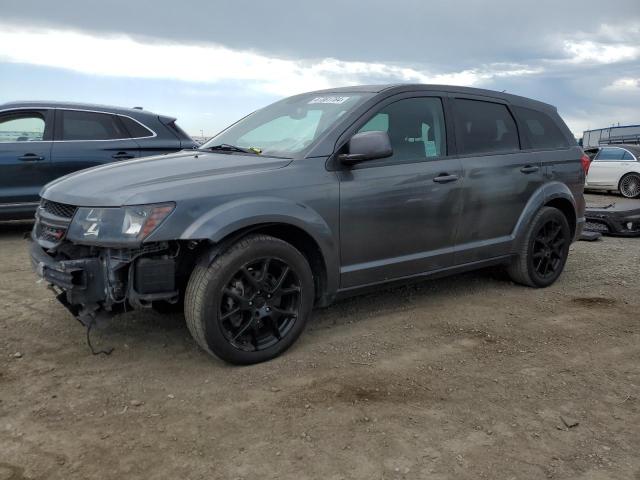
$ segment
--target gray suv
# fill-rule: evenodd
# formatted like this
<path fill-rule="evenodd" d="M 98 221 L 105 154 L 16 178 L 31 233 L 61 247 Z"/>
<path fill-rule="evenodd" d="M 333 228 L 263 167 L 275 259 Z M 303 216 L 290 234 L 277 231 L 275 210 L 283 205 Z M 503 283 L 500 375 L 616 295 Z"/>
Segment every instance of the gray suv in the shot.
<path fill-rule="evenodd" d="M 352 87 L 301 94 L 276 102 L 241 119 L 196 150 L 105 165 L 57 180 L 45 186 L 32 235 L 31 257 L 36 271 L 59 292 L 58 299 L 89 328 L 97 317 L 139 308 L 183 308 L 189 330 L 201 348 L 231 363 L 250 364 L 274 358 L 295 342 L 309 319 L 312 308 L 377 286 L 503 264 L 514 281 L 533 287 L 550 286 L 562 273 L 571 242 L 580 234 L 584 221 L 583 189 L 588 161 L 554 107 L 518 96 L 470 88 L 422 85 Z"/>

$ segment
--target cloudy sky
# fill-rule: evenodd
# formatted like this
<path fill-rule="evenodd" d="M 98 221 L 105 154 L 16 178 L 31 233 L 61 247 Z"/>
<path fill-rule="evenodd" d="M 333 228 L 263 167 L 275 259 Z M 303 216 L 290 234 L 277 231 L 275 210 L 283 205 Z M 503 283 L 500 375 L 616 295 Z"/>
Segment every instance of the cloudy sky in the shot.
<path fill-rule="evenodd" d="M 640 0 L 465 0 L 324 0 L 319 3 L 299 0 L 108 0 L 67 0 L 61 3 L 48 0 L 0 0 L 0 102 L 28 99 L 65 100 L 135 106 L 178 117 L 180 123 L 190 134 L 210 136 L 235 119 L 283 96 L 314 89 L 357 84 L 401 82 L 454 84 L 494 89 L 531 97 L 556 105 L 573 132 L 580 137 L 584 129 L 620 124 L 640 124 Z"/>

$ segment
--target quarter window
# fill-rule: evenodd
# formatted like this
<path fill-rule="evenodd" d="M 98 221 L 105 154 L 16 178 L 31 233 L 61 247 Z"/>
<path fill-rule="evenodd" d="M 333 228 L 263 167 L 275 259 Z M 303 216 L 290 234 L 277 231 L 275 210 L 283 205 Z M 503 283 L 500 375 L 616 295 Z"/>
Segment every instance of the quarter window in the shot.
<path fill-rule="evenodd" d="M 506 106 L 501 104 L 482 101 L 463 99 L 456 99 L 456 129 L 458 140 L 458 149 L 461 154 L 477 154 L 493 152 L 504 152 L 520 150 L 517 128 L 514 120 Z"/>
<path fill-rule="evenodd" d="M 625 150 L 622 159 L 625 160 L 631 160 L 631 161 L 635 160 L 634 156 L 628 151 Z"/>
<path fill-rule="evenodd" d="M 526 108 L 517 107 L 514 109 L 516 114 L 520 120 L 529 139 L 532 148 L 537 149 L 545 149 L 564 148 L 568 147 L 568 143 L 565 137 L 559 128 L 550 116 L 542 112 Z"/>
<path fill-rule="evenodd" d="M 127 117 L 121 116 L 120 119 L 124 124 L 127 130 L 131 137 L 136 138 L 150 137 L 153 136 L 153 132 L 152 132 L 144 126 L 132 119 Z"/>
<path fill-rule="evenodd" d="M 61 110 L 57 113 L 60 117 L 60 129 L 62 133 L 61 140 L 111 140 L 129 138 L 122 125 L 116 116 L 109 114 L 68 110 Z"/>
<path fill-rule="evenodd" d="M 392 161 L 418 160 L 446 155 L 446 140 L 445 127 L 442 103 L 439 98 L 427 97 L 400 100 L 384 107 L 360 128 L 359 132 L 370 131 L 383 131 L 388 132 L 393 150 Z"/>
<path fill-rule="evenodd" d="M 38 113 L 22 113 L 22 112 L 7 115 L 0 117 L 0 143 L 19 142 L 42 141 L 44 136 L 45 122 L 43 115 Z"/>

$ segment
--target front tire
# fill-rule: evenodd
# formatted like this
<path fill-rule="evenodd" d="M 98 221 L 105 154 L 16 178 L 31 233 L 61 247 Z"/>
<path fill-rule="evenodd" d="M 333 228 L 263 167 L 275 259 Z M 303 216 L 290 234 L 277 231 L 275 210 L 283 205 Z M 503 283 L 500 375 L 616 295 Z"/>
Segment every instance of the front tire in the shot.
<path fill-rule="evenodd" d="M 565 215 L 557 209 L 552 207 L 544 207 L 534 216 L 518 249 L 517 257 L 513 260 L 507 270 L 512 280 L 517 283 L 537 288 L 546 287 L 554 283 L 563 271 L 566 262 L 571 241 L 571 231 Z"/>
<path fill-rule="evenodd" d="M 302 333 L 312 310 L 314 298 L 314 285 L 312 272 L 305 257 L 291 245 L 279 239 L 265 235 L 251 235 L 243 239 L 218 256 L 211 264 L 201 263 L 195 267 L 188 284 L 185 299 L 185 314 L 187 325 L 196 342 L 205 350 L 230 363 L 237 364 L 253 364 L 272 359 L 288 349 Z"/>
<path fill-rule="evenodd" d="M 640 197 L 640 174 L 634 173 L 628 173 L 621 178 L 619 185 L 619 190 L 622 196 L 626 198 L 636 198 Z"/>

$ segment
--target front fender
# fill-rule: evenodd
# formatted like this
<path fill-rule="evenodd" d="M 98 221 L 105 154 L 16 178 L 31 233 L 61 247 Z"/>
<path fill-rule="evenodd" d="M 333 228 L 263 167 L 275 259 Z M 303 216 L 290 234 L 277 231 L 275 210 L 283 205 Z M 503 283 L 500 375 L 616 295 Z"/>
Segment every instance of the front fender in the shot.
<path fill-rule="evenodd" d="M 180 240 L 198 240 L 207 239 L 215 243 L 219 242 L 234 233 L 254 226 L 268 224 L 283 224 L 293 226 L 302 230 L 315 240 L 322 254 L 327 272 L 327 293 L 332 294 L 337 290 L 339 271 L 338 247 L 333 232 L 323 217 L 313 209 L 304 204 L 280 198 L 268 197 L 250 197 L 252 198 L 237 199 L 218 206 L 204 214 L 187 227 L 180 236 Z"/>

